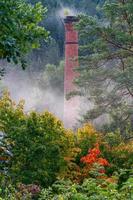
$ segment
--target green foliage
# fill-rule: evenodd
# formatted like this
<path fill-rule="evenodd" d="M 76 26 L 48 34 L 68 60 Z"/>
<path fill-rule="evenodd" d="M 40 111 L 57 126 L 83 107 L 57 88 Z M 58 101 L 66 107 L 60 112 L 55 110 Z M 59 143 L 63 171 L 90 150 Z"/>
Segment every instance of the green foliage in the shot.
<path fill-rule="evenodd" d="M 102 18 L 93 17 L 89 16 L 81 15 L 79 24 L 77 25 L 82 39 L 81 52 L 81 67 L 79 68 L 80 76 L 78 81 L 75 81 L 81 89 L 81 93 L 90 101 L 94 103 L 94 106 L 85 113 L 84 120 L 85 122 L 96 119 L 103 114 L 107 114 L 112 125 L 112 131 L 119 127 L 123 132 L 126 128 L 126 124 L 131 120 L 133 112 L 132 108 L 133 96 L 133 86 L 132 82 L 133 72 L 133 57 L 132 59 L 133 51 L 133 33 L 133 10 L 132 1 L 129 0 L 125 1 L 120 1 L 116 0 L 114 1 L 106 1 L 102 8 L 103 15 Z"/>
<path fill-rule="evenodd" d="M 5 190 L 3 191 L 0 186 L 0 200 L 10 200 L 8 199 L 13 200 L 20 200 L 24 199 L 27 200 L 31 200 L 32 199 L 30 194 L 25 192 L 26 193 L 21 194 L 23 193 L 17 191 L 12 185 L 8 185 L 10 186 L 6 186 Z"/>
<path fill-rule="evenodd" d="M 103 199 L 110 200 L 124 200 L 126 199 L 131 200 L 133 196 L 133 179 L 131 176 L 125 183 L 119 191 L 117 188 L 117 184 L 113 183 L 109 183 L 105 181 L 101 180 L 99 181 L 95 179 L 90 178 L 90 179 L 85 180 L 83 184 L 82 185 L 74 184 L 70 182 L 65 182 L 59 181 L 61 182 L 56 182 L 52 187 L 52 188 L 42 190 L 41 196 L 40 196 L 39 200 L 52 200 L 56 199 L 61 200 L 105 200 Z"/>
<path fill-rule="evenodd" d="M 60 93 L 60 95 L 63 95 L 64 91 L 64 61 L 60 61 L 59 65 L 57 66 L 52 64 L 48 64 L 46 65 L 44 73 L 42 75 L 43 81 L 42 85 L 44 86 L 42 87 L 46 86 L 46 88 L 52 88 L 53 90 L 57 90 L 58 93 Z"/>
<path fill-rule="evenodd" d="M 24 198 L 24 195 L 26 200 L 30 200 L 31 198 L 29 197 L 31 197 L 30 193 L 29 193 L 26 191 L 22 193 L 22 192 L 18 190 L 19 189 L 15 187 L 10 178 L 11 177 L 5 176 L 1 176 L 0 174 L 0 200 L 7 200 L 9 199 L 13 200 L 17 200 L 15 199 L 20 200 Z"/>
<path fill-rule="evenodd" d="M 40 113 L 32 112 L 25 114 L 23 108 L 23 102 L 21 102 L 17 105 L 11 100 L 8 94 L 5 94 L 0 101 L 0 128 L 5 134 L 4 140 L 10 144 L 10 150 L 13 156 L 8 164 L 8 172 L 15 183 L 16 182 L 21 182 L 27 184 L 34 183 L 38 183 L 44 186 L 48 186 L 55 181 L 58 174 L 65 166 L 64 156 L 67 150 L 68 152 L 67 146 L 68 148 L 67 141 L 67 136 L 63 127 L 62 123 L 51 114 L 47 112 Z"/>
<path fill-rule="evenodd" d="M 116 132 L 112 133 L 108 133 L 103 137 L 101 145 L 100 145 L 103 156 L 109 161 L 110 165 L 110 166 L 107 170 L 107 174 L 109 175 L 114 173 L 118 173 L 121 174 L 119 178 L 119 185 L 120 185 L 127 180 L 130 174 L 129 172 L 132 172 L 133 162 L 133 141 L 131 140 L 127 140 L 119 133 L 121 132 L 117 130 Z"/>
<path fill-rule="evenodd" d="M 48 32 L 42 27 L 39 24 L 42 20 L 44 16 L 46 13 L 47 9 L 43 7 L 41 3 L 38 3 L 33 6 L 34 5 L 29 4 L 24 0 L 17 0 L 19 1 L 13 0 L 1 0 L 0 5 L 0 13 L 1 11 L 0 20 L 1 27 L 0 34 L 0 56 L 1 60 L 3 58 L 8 60 L 9 62 L 12 61 L 16 64 L 19 62 L 21 62 L 23 68 L 25 68 L 25 62 L 24 55 L 30 50 L 34 48 L 38 48 L 40 39 L 42 39 L 46 40 L 48 36 Z"/>
<path fill-rule="evenodd" d="M 105 134 L 104 139 L 109 146 L 111 147 L 115 147 L 122 143 L 124 143 L 124 138 L 121 136 L 120 131 L 115 131 L 117 132 L 112 133 L 114 132 L 107 133 Z"/>
<path fill-rule="evenodd" d="M 64 181 L 56 181 L 52 186 L 52 187 L 42 189 L 40 196 L 36 199 L 43 200 L 55 200 L 53 199 L 62 200 L 112 200 L 123 200 L 127 199 L 128 200 L 132 200 L 133 194 L 133 179 L 131 175 L 128 180 L 124 183 L 120 189 L 118 189 L 118 185 L 115 183 L 110 183 L 107 181 L 99 180 L 92 178 L 86 179 L 83 183 L 82 185 L 77 184 L 73 184 L 70 180 Z M 7 199 L 15 200 L 19 200 L 24 199 L 28 200 L 33 199 L 26 191 L 22 193 L 17 189 L 11 185 L 6 186 L 5 191 L 3 191 L 0 187 L 0 200 L 9 200 Z"/>

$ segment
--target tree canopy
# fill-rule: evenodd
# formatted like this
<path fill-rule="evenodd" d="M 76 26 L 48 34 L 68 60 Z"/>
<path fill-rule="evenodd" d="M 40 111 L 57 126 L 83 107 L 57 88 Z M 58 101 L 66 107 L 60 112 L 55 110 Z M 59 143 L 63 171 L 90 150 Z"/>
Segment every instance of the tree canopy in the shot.
<path fill-rule="evenodd" d="M 8 172 L 14 181 L 21 182 L 28 184 L 36 182 L 44 186 L 46 186 L 54 182 L 58 173 L 59 173 L 62 168 L 64 170 L 65 166 L 64 155 L 66 155 L 69 150 L 68 146 L 68 139 L 67 134 L 64 128 L 62 123 L 55 117 L 47 111 L 42 113 L 32 112 L 25 114 L 24 109 L 24 102 L 20 101 L 18 105 L 14 103 L 11 99 L 8 93 L 6 92 L 3 97 L 0 101 L 0 130 L 3 134 L 3 139 L 0 140 L 1 144 L 0 153 L 0 170 L 4 170 L 8 169 Z M 2 160 L 8 161 L 3 164 Z M 10 154 L 6 153 L 10 150 Z"/>
<path fill-rule="evenodd" d="M 85 121 L 91 120 L 97 118 L 103 114 L 109 114 L 110 118 L 117 126 L 122 128 L 124 126 L 124 122 L 131 119 L 133 112 L 132 108 L 133 96 L 133 84 L 132 80 L 133 74 L 133 6 L 132 1 L 128 0 L 116 0 L 114 1 L 106 1 L 102 8 L 103 14 L 101 18 L 86 16 L 84 15 L 80 16 L 80 22 L 78 26 L 79 31 L 82 39 L 81 52 L 81 61 L 80 76 L 77 82 L 78 85 L 81 89 L 81 94 L 85 95 L 88 99 L 88 100 L 93 102 L 94 104 L 93 108 L 88 110 L 84 118 Z"/>
<path fill-rule="evenodd" d="M 40 39 L 42 39 L 46 40 L 48 36 L 48 32 L 46 31 L 44 27 L 40 26 L 40 23 L 44 17 L 46 13 L 47 9 L 43 7 L 41 3 L 38 3 L 34 5 L 32 5 L 24 0 L 1 0 L 0 3 L 0 22 L 1 26 L 0 33 L 0 59 L 7 59 L 8 61 L 12 61 L 16 64 L 19 62 L 21 62 L 23 68 L 25 68 L 25 61 L 24 57 L 26 53 L 30 51 L 31 49 L 39 47 L 39 43 Z"/>

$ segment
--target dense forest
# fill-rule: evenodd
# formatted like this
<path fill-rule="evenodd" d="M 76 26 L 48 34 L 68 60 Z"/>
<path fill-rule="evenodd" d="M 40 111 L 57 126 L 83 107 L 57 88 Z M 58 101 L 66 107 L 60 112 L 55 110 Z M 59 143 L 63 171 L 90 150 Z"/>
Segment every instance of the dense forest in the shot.
<path fill-rule="evenodd" d="M 111 200 L 133 200 L 133 4 L 132 0 L 36 0 L 0 0 L 0 22 L 1 26 L 0 31 L 0 200 Z M 65 10 L 70 14 L 75 15 L 78 19 L 71 30 L 79 32 L 79 65 L 74 70 L 78 74 L 73 81 L 74 89 L 68 94 L 64 96 L 64 83 L 65 41 L 64 24 L 62 14 Z M 64 102 L 75 97 L 80 97 L 79 113 L 77 117 L 77 123 L 75 127 L 69 128 L 65 127 L 63 119 Z"/>

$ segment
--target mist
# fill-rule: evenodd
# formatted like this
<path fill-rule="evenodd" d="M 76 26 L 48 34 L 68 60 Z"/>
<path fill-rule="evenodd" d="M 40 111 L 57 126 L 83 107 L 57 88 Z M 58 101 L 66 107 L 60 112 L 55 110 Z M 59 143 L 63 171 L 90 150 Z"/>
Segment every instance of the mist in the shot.
<path fill-rule="evenodd" d="M 63 120 L 63 94 L 61 95 L 62 94 L 59 95 L 55 87 L 55 90 L 51 85 L 47 86 L 44 84 L 44 88 L 38 84 L 41 82 L 44 82 L 43 77 L 42 75 L 41 77 L 41 72 L 36 72 L 35 74 L 28 69 L 24 70 L 12 66 L 7 68 L 9 69 L 5 71 L 7 72 L 1 82 L 5 91 L 6 88 L 10 93 L 12 99 L 17 103 L 21 100 L 25 100 L 25 106 L 24 108 L 25 112 L 30 112 L 28 111 L 34 110 L 39 112 L 46 111 L 46 110 L 51 112 L 56 115 L 59 119 Z"/>

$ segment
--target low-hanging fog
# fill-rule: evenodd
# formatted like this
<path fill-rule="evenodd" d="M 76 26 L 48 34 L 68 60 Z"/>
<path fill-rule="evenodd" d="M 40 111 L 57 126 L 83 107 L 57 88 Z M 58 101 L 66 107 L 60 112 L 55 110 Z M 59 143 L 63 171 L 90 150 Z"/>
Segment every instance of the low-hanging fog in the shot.
<path fill-rule="evenodd" d="M 8 67 L 8 69 L 3 79 L 2 80 L 2 84 L 4 89 L 8 89 L 12 98 L 18 103 L 21 99 L 25 100 L 25 111 L 27 112 L 31 110 L 36 110 L 40 112 L 44 111 L 42 110 L 47 110 L 53 113 L 59 117 L 61 119 L 62 119 L 63 109 L 63 104 L 62 106 L 63 100 L 63 94 L 62 94 L 52 87 L 49 82 L 48 86 L 44 85 L 40 85 L 40 82 L 46 84 L 44 80 L 43 79 L 43 74 L 45 75 L 45 71 L 42 75 L 41 72 L 36 72 L 34 75 L 34 72 L 30 72 L 30 71 L 27 67 L 26 71 L 19 68 L 13 67 Z"/>

